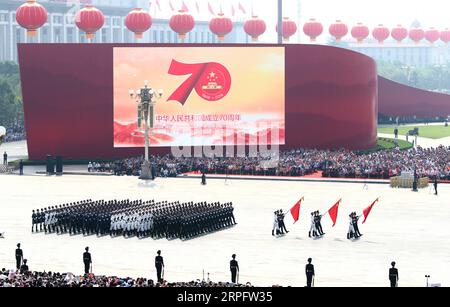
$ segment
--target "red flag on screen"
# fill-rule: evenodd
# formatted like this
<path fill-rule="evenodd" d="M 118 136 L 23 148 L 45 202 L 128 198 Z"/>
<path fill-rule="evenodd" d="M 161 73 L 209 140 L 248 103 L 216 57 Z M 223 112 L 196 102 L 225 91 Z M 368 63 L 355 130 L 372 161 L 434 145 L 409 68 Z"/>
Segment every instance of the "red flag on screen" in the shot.
<path fill-rule="evenodd" d="M 375 204 L 375 203 L 379 201 L 379 198 L 377 198 L 371 205 L 363 210 L 364 218 L 363 222 L 361 223 L 365 223 L 366 220 L 372 209 L 372 208 Z"/>
<path fill-rule="evenodd" d="M 241 10 L 243 14 L 246 14 L 246 11 L 242 4 L 239 2 L 239 10 Z"/>
<path fill-rule="evenodd" d="M 300 207 L 301 203 L 304 199 L 304 197 L 302 197 L 290 210 L 292 216 L 294 220 L 294 224 L 298 221 L 300 213 Z"/>
<path fill-rule="evenodd" d="M 340 204 L 342 200 L 341 198 L 337 203 L 332 206 L 328 211 L 328 213 L 333 223 L 332 227 L 334 227 L 335 226 L 338 214 L 338 209 Z"/>
<path fill-rule="evenodd" d="M 169 0 L 169 5 L 171 10 L 174 11 L 175 10 L 171 0 Z"/>
<path fill-rule="evenodd" d="M 183 0 L 182 5 L 182 10 L 186 12 L 189 12 L 189 9 Z"/>
<path fill-rule="evenodd" d="M 215 15 L 214 9 L 213 8 L 210 2 L 208 2 L 208 9 L 210 14 Z"/>

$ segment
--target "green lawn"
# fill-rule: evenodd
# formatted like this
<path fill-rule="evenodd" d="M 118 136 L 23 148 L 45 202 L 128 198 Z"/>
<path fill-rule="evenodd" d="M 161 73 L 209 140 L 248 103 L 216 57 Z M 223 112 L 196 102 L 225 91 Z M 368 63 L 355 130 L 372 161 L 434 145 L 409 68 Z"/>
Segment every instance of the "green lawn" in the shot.
<path fill-rule="evenodd" d="M 395 140 L 393 139 L 382 138 L 378 138 L 378 148 L 381 150 L 391 149 L 395 148 Z M 409 149 L 412 148 L 412 143 L 408 142 L 404 140 L 398 140 L 398 145 L 401 150 Z"/>
<path fill-rule="evenodd" d="M 446 127 L 443 125 L 436 126 L 434 125 L 430 125 L 428 126 L 417 126 L 419 129 L 419 137 L 422 137 L 434 139 L 438 139 L 450 136 L 450 126 Z M 395 126 L 383 126 L 378 128 L 378 133 L 383 133 L 394 134 L 394 130 Z M 399 135 L 406 135 L 409 130 L 413 130 L 415 126 L 399 126 Z"/>

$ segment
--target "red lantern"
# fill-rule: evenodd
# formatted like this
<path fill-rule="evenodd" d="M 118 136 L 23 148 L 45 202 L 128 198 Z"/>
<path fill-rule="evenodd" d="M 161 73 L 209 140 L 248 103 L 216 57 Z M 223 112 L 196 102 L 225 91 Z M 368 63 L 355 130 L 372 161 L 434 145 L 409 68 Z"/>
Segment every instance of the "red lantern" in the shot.
<path fill-rule="evenodd" d="M 212 18 L 209 24 L 209 27 L 211 31 L 212 32 L 216 35 L 217 35 L 219 40 L 222 41 L 224 40 L 225 36 L 231 32 L 233 28 L 233 23 L 230 18 L 225 17 L 223 13 L 219 13 L 217 17 Z"/>
<path fill-rule="evenodd" d="M 169 23 L 170 28 L 175 32 L 178 33 L 180 41 L 181 39 L 183 42 L 186 36 L 186 33 L 190 32 L 194 27 L 195 25 L 195 21 L 192 15 L 188 14 L 185 10 L 180 10 L 179 12 L 171 17 Z"/>
<path fill-rule="evenodd" d="M 432 27 L 425 32 L 425 36 L 426 40 L 430 42 L 430 44 L 434 44 L 439 38 L 440 36 L 440 32 L 434 28 Z"/>
<path fill-rule="evenodd" d="M 440 35 L 440 39 L 447 45 L 449 44 L 450 40 L 450 29 L 448 28 L 447 28 L 442 31 L 441 31 Z"/>
<path fill-rule="evenodd" d="M 297 26 L 295 22 L 289 19 L 289 17 L 284 17 L 282 23 L 282 28 L 283 30 L 282 35 L 283 37 L 285 42 L 288 42 L 290 37 L 296 33 L 297 31 Z M 278 34 L 278 23 L 276 26 L 276 31 Z"/>
<path fill-rule="evenodd" d="M 396 40 L 399 44 L 400 43 L 408 36 L 408 30 L 399 24 L 397 27 L 393 28 L 391 32 L 391 34 L 392 38 Z"/>
<path fill-rule="evenodd" d="M 141 39 L 143 35 L 143 32 L 147 31 L 151 26 L 152 24 L 152 17 L 149 15 L 150 14 L 141 8 L 135 8 L 126 16 L 125 23 L 126 27 L 131 31 L 135 33 L 135 38 L 137 39 Z"/>
<path fill-rule="evenodd" d="M 310 37 L 310 41 L 312 42 L 316 41 L 316 38 L 321 35 L 323 31 L 323 27 L 321 23 L 317 21 L 313 18 L 311 18 L 308 22 L 304 24 L 303 28 L 303 32 L 308 36 Z"/>
<path fill-rule="evenodd" d="M 362 43 L 369 35 L 369 30 L 367 26 L 366 26 L 362 23 L 357 23 L 357 25 L 353 27 L 351 31 L 351 35 L 356 39 L 358 43 Z"/>
<path fill-rule="evenodd" d="M 373 37 L 381 44 L 390 36 L 390 32 L 389 29 L 381 24 L 377 26 L 379 27 L 374 28 L 372 32 Z"/>
<path fill-rule="evenodd" d="M 410 39 L 412 40 L 417 44 L 419 44 L 422 39 L 424 38 L 425 34 L 424 30 L 420 28 L 412 28 L 414 29 L 410 29 L 409 34 Z"/>
<path fill-rule="evenodd" d="M 76 23 L 77 27 L 86 33 L 86 39 L 93 39 L 96 31 L 98 31 L 104 24 L 104 16 L 102 12 L 96 8 L 90 5 L 88 5 L 76 13 Z"/>
<path fill-rule="evenodd" d="M 27 30 L 27 36 L 32 37 L 36 36 L 38 27 L 39 28 L 46 23 L 48 15 L 46 9 L 41 5 L 34 0 L 27 0 L 27 2 L 18 7 L 16 11 L 16 20 L 19 25 Z"/>
<path fill-rule="evenodd" d="M 341 20 L 337 20 L 334 24 L 330 25 L 329 30 L 330 35 L 331 35 L 335 38 L 337 42 L 340 42 L 342 38 L 346 36 L 348 33 L 348 26 L 340 21 Z"/>
<path fill-rule="evenodd" d="M 253 16 L 251 19 L 247 20 L 244 24 L 244 29 L 247 34 L 252 37 L 252 41 L 258 41 L 258 37 L 263 34 L 266 30 L 266 24 L 263 20 L 258 18 L 258 16 Z"/>

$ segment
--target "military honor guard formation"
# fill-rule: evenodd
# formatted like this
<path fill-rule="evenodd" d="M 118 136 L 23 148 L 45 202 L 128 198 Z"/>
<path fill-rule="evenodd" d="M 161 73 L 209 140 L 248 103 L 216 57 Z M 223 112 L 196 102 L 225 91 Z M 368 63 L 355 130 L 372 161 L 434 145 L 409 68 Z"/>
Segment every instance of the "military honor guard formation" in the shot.
<path fill-rule="evenodd" d="M 34 210 L 32 211 L 32 232 L 39 232 L 77 235 L 77 234 L 102 236 L 107 235 L 113 237 L 117 236 L 160 239 L 165 238 L 169 240 L 176 239 L 187 240 L 234 226 L 236 222 L 233 213 L 234 209 L 231 202 L 227 203 L 188 202 L 182 203 L 178 201 L 174 202 L 149 200 L 95 200 L 90 199 L 71 203 Z"/>

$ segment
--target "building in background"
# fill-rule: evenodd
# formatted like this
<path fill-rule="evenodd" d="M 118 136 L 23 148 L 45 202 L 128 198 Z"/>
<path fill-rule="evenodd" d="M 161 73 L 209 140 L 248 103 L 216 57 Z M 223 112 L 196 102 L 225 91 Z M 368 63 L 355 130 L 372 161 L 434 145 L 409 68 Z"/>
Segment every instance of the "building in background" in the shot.
<path fill-rule="evenodd" d="M 367 41 L 361 44 L 353 43 L 348 44 L 349 49 L 359 52 L 371 57 L 377 61 L 380 61 L 394 63 L 400 63 L 407 66 L 421 67 L 437 65 L 444 65 L 450 62 L 450 49 L 448 46 L 440 45 L 433 46 L 427 43 L 416 44 L 408 42 L 400 44 L 393 42 L 385 42 L 384 44 L 380 44 L 374 40 L 375 41 Z"/>
<path fill-rule="evenodd" d="M 75 13 L 86 4 L 92 4 L 101 10 L 105 16 L 105 26 L 95 34 L 94 43 L 131 43 L 136 42 L 134 34 L 126 28 L 124 22 L 126 16 L 132 8 L 139 7 L 148 8 L 148 1 L 140 0 L 38 0 L 48 10 L 48 22 L 38 30 L 38 35 L 30 42 L 41 43 L 86 43 L 85 34 L 76 27 L 74 19 Z M 17 61 L 17 43 L 27 42 L 26 31 L 16 23 L 15 14 L 17 9 L 25 0 L 0 0 L 0 61 Z M 138 42 L 147 43 L 178 43 L 178 36 L 170 29 L 168 20 L 155 18 L 152 10 L 153 24 L 151 29 L 144 33 L 144 37 Z M 196 21 L 196 27 L 186 36 L 186 43 L 218 43 L 218 39 L 209 29 L 208 21 Z M 248 38 L 243 29 L 243 22 L 234 22 L 233 32 L 226 36 L 224 43 L 249 43 Z"/>

